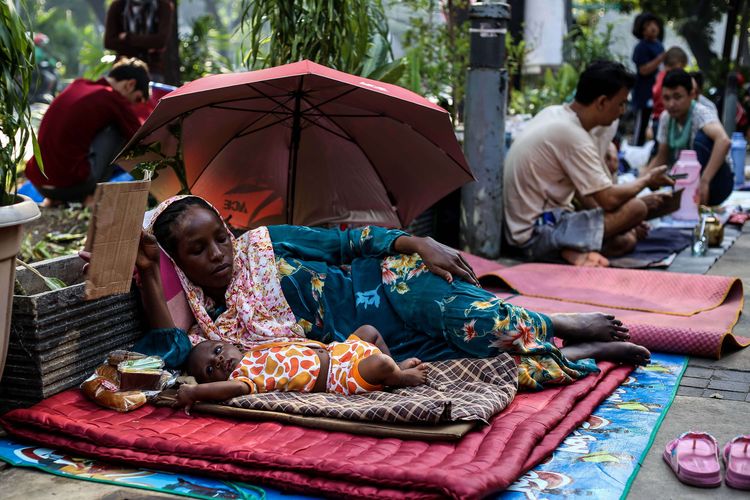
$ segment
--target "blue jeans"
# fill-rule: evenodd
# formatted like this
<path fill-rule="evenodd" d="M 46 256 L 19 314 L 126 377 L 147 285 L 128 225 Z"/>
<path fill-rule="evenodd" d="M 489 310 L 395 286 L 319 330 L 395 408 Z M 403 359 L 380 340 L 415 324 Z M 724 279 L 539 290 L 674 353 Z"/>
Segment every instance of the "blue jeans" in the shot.
<path fill-rule="evenodd" d="M 734 178 L 732 170 L 725 160 L 710 182 L 708 204 L 712 206 L 720 204 L 728 198 L 734 188 Z M 696 152 L 698 161 L 704 170 L 710 158 L 714 143 L 701 129 L 696 134 L 693 143 L 693 148 Z"/>

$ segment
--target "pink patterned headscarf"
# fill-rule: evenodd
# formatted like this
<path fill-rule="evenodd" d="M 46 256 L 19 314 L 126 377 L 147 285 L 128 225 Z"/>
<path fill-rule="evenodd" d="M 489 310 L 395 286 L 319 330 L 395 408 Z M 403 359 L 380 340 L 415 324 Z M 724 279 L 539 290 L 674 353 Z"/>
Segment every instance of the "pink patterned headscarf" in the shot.
<path fill-rule="evenodd" d="M 305 340 L 304 331 L 298 324 L 283 294 L 270 238 L 267 228 L 261 227 L 247 232 L 236 239 L 224 224 L 232 243 L 234 252 L 232 278 L 225 295 L 227 310 L 213 322 L 206 311 L 214 306 L 212 299 L 206 296 L 201 288 L 192 283 L 175 263 L 175 269 L 197 323 L 189 332 L 193 345 L 206 339 L 225 341 L 244 349 L 249 349 L 264 343 Z M 152 235 L 154 223 L 158 217 L 169 205 L 191 195 L 179 195 L 164 201 L 155 209 L 146 229 Z M 215 208 L 208 203 L 222 221 L 221 216 Z"/>

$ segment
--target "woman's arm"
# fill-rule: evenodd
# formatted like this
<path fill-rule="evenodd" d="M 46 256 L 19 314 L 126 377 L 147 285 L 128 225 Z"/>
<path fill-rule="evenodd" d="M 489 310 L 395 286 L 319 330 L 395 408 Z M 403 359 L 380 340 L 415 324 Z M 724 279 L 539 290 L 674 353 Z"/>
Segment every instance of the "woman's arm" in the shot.
<path fill-rule="evenodd" d="M 398 238 L 408 234 L 401 230 L 370 226 L 345 230 L 318 228 L 299 226 L 280 225 L 268 227 L 275 254 L 280 257 L 290 257 L 305 260 L 323 261 L 332 265 L 349 264 L 356 257 L 367 257 L 380 258 L 397 253 L 393 247 L 394 241 Z"/>
<path fill-rule="evenodd" d="M 468 282 L 478 285 L 478 281 L 470 265 L 466 262 L 458 251 L 429 238 L 411 236 L 401 230 L 370 226 L 345 230 L 313 228 L 301 226 L 269 226 L 268 230 L 277 256 L 323 261 L 333 265 L 349 264 L 354 258 L 361 257 L 381 258 L 399 253 L 406 254 L 418 253 L 430 271 L 451 282 L 454 275 Z"/>
<path fill-rule="evenodd" d="M 198 401 L 223 401 L 251 393 L 249 387 L 245 382 L 237 380 L 230 380 L 194 385 L 182 384 L 177 393 L 177 398 L 174 405 L 175 408 L 185 407 L 185 411 L 188 415 L 194 403 Z"/>
<path fill-rule="evenodd" d="M 142 302 L 151 328 L 156 329 L 165 329 L 176 328 L 168 308 L 162 284 L 159 261 L 160 261 L 160 251 L 155 238 L 147 233 L 142 232 L 136 260 L 136 264 L 141 280 L 141 291 L 143 298 Z"/>
<path fill-rule="evenodd" d="M 394 248 L 397 252 L 405 254 L 418 253 L 427 267 L 431 272 L 443 278 L 451 284 L 454 275 L 461 279 L 475 285 L 480 286 L 477 278 L 472 268 L 465 260 L 459 251 L 440 243 L 429 237 L 401 236 L 394 241 Z"/>

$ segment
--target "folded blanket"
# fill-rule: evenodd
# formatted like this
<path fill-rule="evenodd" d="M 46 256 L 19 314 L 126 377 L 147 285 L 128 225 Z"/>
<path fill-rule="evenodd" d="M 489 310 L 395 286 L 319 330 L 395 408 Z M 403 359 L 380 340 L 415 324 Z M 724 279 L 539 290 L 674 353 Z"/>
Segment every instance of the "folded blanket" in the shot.
<path fill-rule="evenodd" d="M 651 230 L 646 238 L 638 242 L 633 251 L 621 257 L 613 258 L 609 259 L 611 267 L 634 269 L 652 267 L 664 261 L 669 256 L 681 251 L 689 246 L 691 242 L 691 235 L 680 229 L 670 228 L 656 228 Z"/>
<path fill-rule="evenodd" d="M 492 359 L 460 359 L 427 363 L 427 383 L 420 386 L 348 396 L 326 393 L 271 392 L 238 397 L 225 404 L 229 406 L 251 410 L 350 420 L 386 423 L 414 423 L 435 425 L 447 422 L 468 422 L 475 421 L 486 423 L 510 404 L 517 392 L 517 368 L 510 355 L 502 354 Z"/>

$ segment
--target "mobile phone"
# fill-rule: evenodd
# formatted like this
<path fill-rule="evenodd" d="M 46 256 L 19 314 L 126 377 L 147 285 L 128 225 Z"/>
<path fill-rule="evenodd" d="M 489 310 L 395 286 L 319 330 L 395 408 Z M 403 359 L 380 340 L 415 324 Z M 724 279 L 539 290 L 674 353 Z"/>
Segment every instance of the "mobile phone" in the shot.
<path fill-rule="evenodd" d="M 674 180 L 682 179 L 686 179 L 688 177 L 688 173 L 679 173 L 675 174 L 668 174 L 668 177 Z"/>

